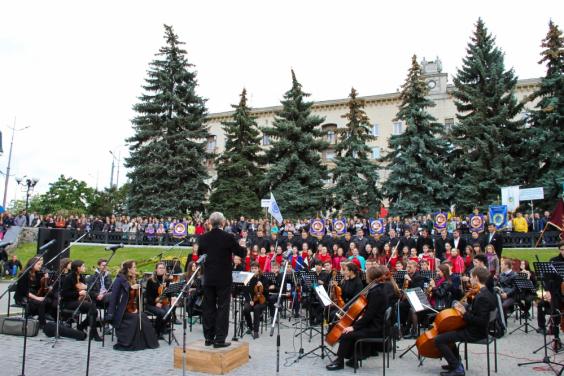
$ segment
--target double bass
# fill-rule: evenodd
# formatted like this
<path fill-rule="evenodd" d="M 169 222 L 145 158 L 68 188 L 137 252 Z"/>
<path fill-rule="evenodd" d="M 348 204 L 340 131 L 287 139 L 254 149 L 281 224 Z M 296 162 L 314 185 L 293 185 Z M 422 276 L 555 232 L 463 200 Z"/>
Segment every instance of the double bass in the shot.
<path fill-rule="evenodd" d="M 462 315 L 459 311 L 454 308 L 447 308 L 437 314 L 434 321 L 433 327 L 420 335 L 417 339 L 415 344 L 421 357 L 432 358 L 439 358 L 443 356 L 435 345 L 435 339 L 439 334 L 462 329 L 466 324 Z M 476 296 L 480 290 L 479 286 L 475 286 L 459 301 L 463 304 L 468 299 Z"/>

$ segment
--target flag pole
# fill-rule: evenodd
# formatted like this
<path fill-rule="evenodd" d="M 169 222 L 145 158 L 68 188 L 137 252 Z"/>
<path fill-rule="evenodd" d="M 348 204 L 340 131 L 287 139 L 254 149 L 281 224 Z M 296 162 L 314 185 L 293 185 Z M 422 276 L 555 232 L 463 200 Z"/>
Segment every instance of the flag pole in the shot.
<path fill-rule="evenodd" d="M 550 223 L 547 222 L 547 223 L 543 229 L 535 246 L 535 248 L 538 248 L 539 245 L 542 239 L 543 239 L 544 233 L 546 229 Z"/>

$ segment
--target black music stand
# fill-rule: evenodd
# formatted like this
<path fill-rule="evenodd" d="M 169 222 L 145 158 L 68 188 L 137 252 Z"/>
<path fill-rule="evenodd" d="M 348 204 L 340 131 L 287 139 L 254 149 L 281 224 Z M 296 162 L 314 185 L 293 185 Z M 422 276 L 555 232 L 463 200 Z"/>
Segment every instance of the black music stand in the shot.
<path fill-rule="evenodd" d="M 302 283 L 302 299 L 307 297 L 306 318 L 310 324 L 299 333 L 294 336 L 296 337 L 309 330 L 309 342 L 311 342 L 312 336 L 312 332 L 316 331 L 319 335 L 320 331 L 312 325 L 311 311 L 312 305 L 312 301 L 315 296 L 314 287 L 317 283 L 318 277 L 316 273 L 312 271 L 301 271 L 299 276 L 301 277 Z"/>
<path fill-rule="evenodd" d="M 426 310 L 431 310 L 436 312 L 431 306 L 426 294 L 420 287 L 411 289 L 407 289 L 405 292 L 409 303 L 412 308 L 416 313 L 425 311 Z M 418 353 L 416 354 L 412 349 L 416 346 L 416 342 L 409 347 L 398 357 L 401 358 L 409 352 L 410 352 L 417 356 L 419 362 L 419 366 L 423 366 L 423 359 Z"/>
<path fill-rule="evenodd" d="M 396 271 L 393 273 L 393 277 L 396 282 L 400 287 L 400 289 L 403 284 L 405 276 L 407 273 L 407 271 L 406 270 L 402 270 L 400 271 Z"/>
<path fill-rule="evenodd" d="M 431 270 L 427 271 L 420 271 L 420 275 L 426 279 L 426 280 L 430 281 L 435 279 L 437 274 L 435 271 L 430 271 Z"/>
<path fill-rule="evenodd" d="M 321 344 L 308 352 L 304 354 L 299 355 L 298 359 L 301 359 L 311 354 L 312 355 L 319 356 L 322 360 L 327 356 L 331 360 L 329 353 L 336 355 L 334 352 L 325 345 L 324 323 L 328 315 L 329 309 L 332 303 L 326 293 L 323 287 L 319 285 L 319 288 L 324 291 L 321 292 L 314 288 L 315 293 L 323 307 L 324 315 L 321 324 L 320 339 L 321 337 Z M 321 298 L 321 294 L 325 294 L 326 299 Z M 329 300 L 328 304 L 323 303 L 327 299 Z M 316 353 L 317 350 L 321 350 L 319 354 Z"/>
<path fill-rule="evenodd" d="M 519 278 L 515 278 L 514 281 L 517 291 L 518 297 L 523 298 L 528 295 L 536 295 L 536 291 L 535 287 L 532 282 L 528 279 Z M 513 330 L 508 334 L 512 334 L 517 331 L 520 330 L 527 334 L 528 334 L 530 328 L 536 331 L 537 330 L 533 325 L 529 324 L 529 318 L 527 313 L 524 318 L 525 322 L 521 325 Z M 522 299 L 518 299 L 519 301 Z"/>
<path fill-rule="evenodd" d="M 162 294 L 170 299 L 174 296 L 178 296 L 184 288 L 187 282 L 180 282 L 178 283 L 170 283 L 164 290 Z M 174 334 L 174 322 L 175 320 L 173 316 L 169 323 L 169 327 L 170 325 L 168 344 L 171 345 L 173 338 L 177 345 L 180 345 Z"/>
<path fill-rule="evenodd" d="M 562 278 L 564 273 L 560 273 L 564 270 L 564 263 L 542 262 L 533 262 L 536 274 L 540 277 L 541 283 L 550 281 L 556 278 Z M 544 348 L 544 356 L 542 360 L 530 362 L 518 363 L 518 366 L 541 364 L 547 364 L 556 375 L 561 375 L 564 369 L 564 364 L 562 364 L 551 361 L 548 355 L 548 348 L 550 344 L 547 341 L 547 335 L 546 330 L 543 331 L 544 345 L 532 353 L 537 353 L 540 349 Z M 561 313 L 556 309 L 551 309 L 551 316 L 550 321 L 554 320 L 554 316 L 561 317 Z M 558 372 L 553 368 L 553 364 L 562 367 L 560 371 Z M 551 344 L 559 341 L 556 336 L 551 340 Z M 563 264 L 561 268 L 556 264 Z M 554 313 L 558 312 L 556 316 Z"/>

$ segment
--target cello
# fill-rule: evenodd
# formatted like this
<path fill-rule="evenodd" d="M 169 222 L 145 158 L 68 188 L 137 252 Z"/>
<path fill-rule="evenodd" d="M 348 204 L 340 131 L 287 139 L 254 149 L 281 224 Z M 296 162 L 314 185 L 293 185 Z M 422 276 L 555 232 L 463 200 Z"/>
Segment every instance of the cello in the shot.
<path fill-rule="evenodd" d="M 435 338 L 442 333 L 459 330 L 464 327 L 466 324 L 462 315 L 459 311 L 454 308 L 447 308 L 438 313 L 436 316 L 433 324 L 433 328 L 422 333 L 417 339 L 415 344 L 421 357 L 432 358 L 439 358 L 443 356 L 435 345 Z M 475 297 L 480 292 L 480 287 L 476 286 L 466 293 L 466 294 L 460 301 L 460 303 L 465 303 L 467 299 Z"/>
<path fill-rule="evenodd" d="M 388 273 L 372 281 L 348 303 L 343 308 L 339 308 L 341 314 L 337 313 L 339 319 L 337 323 L 335 323 L 326 336 L 326 341 L 330 346 L 334 346 L 338 342 L 342 335 L 345 328 L 351 326 L 360 316 L 364 311 L 368 303 L 366 296 L 373 287 L 389 278 L 391 274 L 388 271 Z"/>

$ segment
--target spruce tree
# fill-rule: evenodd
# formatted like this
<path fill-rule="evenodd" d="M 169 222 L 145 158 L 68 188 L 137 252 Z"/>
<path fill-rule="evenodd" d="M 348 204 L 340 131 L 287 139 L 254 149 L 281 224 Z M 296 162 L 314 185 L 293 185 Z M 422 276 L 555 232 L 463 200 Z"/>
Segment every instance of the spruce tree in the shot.
<path fill-rule="evenodd" d="M 557 25 L 550 21 L 548 33 L 541 46 L 545 49 L 540 53 L 542 57 L 538 64 L 546 64 L 547 69 L 546 76 L 542 78 L 539 88 L 531 95 L 530 100 L 538 99 L 535 109 L 531 111 L 529 119 L 531 127 L 529 129 L 530 135 L 527 139 L 530 146 L 530 158 L 533 163 L 527 170 L 531 175 L 531 185 L 544 187 L 545 198 L 548 207 L 552 207 L 558 196 L 564 176 L 564 38 Z"/>
<path fill-rule="evenodd" d="M 453 147 L 450 164 L 454 177 L 451 181 L 454 185 L 454 199 L 458 208 L 465 212 L 469 212 L 475 207 L 483 208 L 497 201 L 500 194 L 500 187 L 521 184 L 525 173 L 519 162 L 527 156 L 523 146 L 523 130 L 524 120 L 518 118 L 523 107 L 517 100 L 514 94 L 517 78 L 512 69 L 505 69 L 503 52 L 495 46 L 495 38 L 489 33 L 482 20 L 478 19 L 475 31 L 467 47 L 467 54 L 463 61 L 463 66 L 458 70 L 455 78 L 453 94 L 457 111 L 457 122 L 453 127 L 450 137 Z"/>
<path fill-rule="evenodd" d="M 366 143 L 375 139 L 371 132 L 371 127 L 369 119 L 364 110 L 364 100 L 357 98 L 357 91 L 352 87 L 348 104 L 349 112 L 341 117 L 348 120 L 346 126 L 337 130 L 339 141 L 336 150 L 335 168 L 333 170 L 333 180 L 335 184 L 332 190 L 332 196 L 334 200 L 334 208 L 341 210 L 346 216 L 352 216 L 367 210 L 371 213 L 375 213 L 380 208 L 381 195 L 377 186 L 378 178 L 377 167 L 369 160 L 370 148 Z"/>
<path fill-rule="evenodd" d="M 128 174 L 131 186 L 128 205 L 133 215 L 181 216 L 189 210 L 203 210 L 203 202 L 209 189 L 205 181 L 208 177 L 204 161 L 210 156 L 206 152 L 206 144 L 209 133 L 205 121 L 206 111 L 205 100 L 196 94 L 196 74 L 186 57 L 186 51 L 181 47 L 184 43 L 179 40 L 172 27 L 165 25 L 165 36 L 166 44 L 160 48 L 156 59 L 149 64 L 148 76 L 143 87 L 145 92 L 139 97 L 140 102 L 133 106 L 137 116 L 132 120 L 134 135 L 126 141 L 130 144 L 130 157 L 126 159 L 126 166 L 132 170 Z"/>
<path fill-rule="evenodd" d="M 243 88 L 238 105 L 231 105 L 234 109 L 233 120 L 222 123 L 226 138 L 225 152 L 217 160 L 217 179 L 212 185 L 213 191 L 210 197 L 210 209 L 222 211 L 226 216 L 233 218 L 243 215 L 249 217 L 258 217 L 261 212 L 259 190 L 259 184 L 261 179 L 262 171 L 258 162 L 260 149 L 260 135 L 255 118 L 251 116 L 251 110 L 247 105 L 247 93 Z"/>
<path fill-rule="evenodd" d="M 326 203 L 323 179 L 327 179 L 327 169 L 322 163 L 320 153 L 326 148 L 327 144 L 322 138 L 322 132 L 319 127 L 325 119 L 311 113 L 312 102 L 304 101 L 310 94 L 304 93 L 301 86 L 292 70 L 292 88 L 286 92 L 282 101 L 282 109 L 277 115 L 272 126 L 262 128 L 263 133 L 271 139 L 271 145 L 266 154 L 267 168 L 263 182 L 264 192 L 272 191 L 283 216 L 288 217 L 309 216 L 325 208 Z"/>
<path fill-rule="evenodd" d="M 382 160 L 387 163 L 386 168 L 390 171 L 387 180 L 383 187 L 384 195 L 390 200 L 390 211 L 391 215 L 408 216 L 429 213 L 439 209 L 445 209 L 448 205 L 448 182 L 450 181 L 445 164 L 447 149 L 447 144 L 444 138 L 444 128 L 426 109 L 435 106 L 434 102 L 427 98 L 428 88 L 422 74 L 421 66 L 417 63 L 417 59 L 414 54 L 406 80 L 402 87 L 400 97 L 401 103 L 395 121 L 402 121 L 405 125 L 405 133 L 391 136 L 388 142 L 389 151 Z"/>

